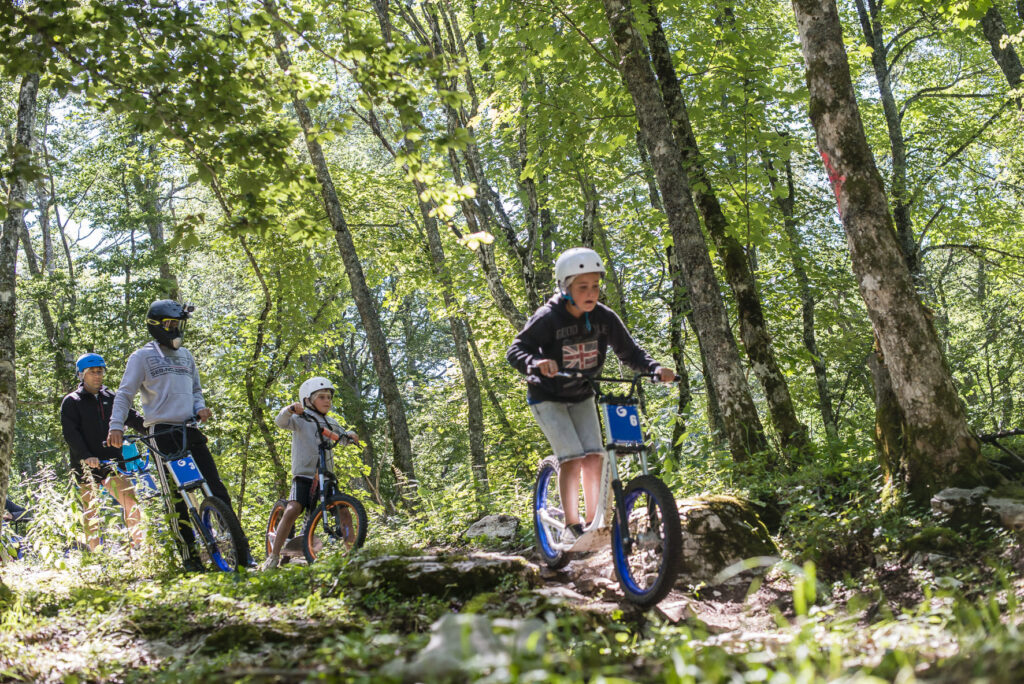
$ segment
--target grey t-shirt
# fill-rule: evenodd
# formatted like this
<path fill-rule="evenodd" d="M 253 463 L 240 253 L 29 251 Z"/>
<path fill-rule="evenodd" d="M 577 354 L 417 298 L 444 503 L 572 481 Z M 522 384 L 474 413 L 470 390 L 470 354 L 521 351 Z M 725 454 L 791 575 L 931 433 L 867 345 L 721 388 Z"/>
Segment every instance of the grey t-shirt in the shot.
<path fill-rule="evenodd" d="M 161 345 L 154 340 L 132 354 L 129 358 L 114 401 L 110 422 L 110 430 L 124 430 L 124 421 L 136 395 L 139 394 L 146 427 L 161 423 L 180 423 L 189 419 L 205 406 L 197 368 L 191 352 L 183 348 L 175 350 Z"/>
<path fill-rule="evenodd" d="M 344 435 L 346 432 L 338 423 L 328 416 L 323 416 L 307 408 L 304 412 L 306 418 L 292 412 L 291 404 L 283 408 L 274 420 L 276 425 L 293 433 L 291 445 L 291 468 L 293 477 L 314 477 L 319 455 L 320 430 L 324 423 L 334 432 Z M 319 422 L 319 428 L 314 420 Z"/>

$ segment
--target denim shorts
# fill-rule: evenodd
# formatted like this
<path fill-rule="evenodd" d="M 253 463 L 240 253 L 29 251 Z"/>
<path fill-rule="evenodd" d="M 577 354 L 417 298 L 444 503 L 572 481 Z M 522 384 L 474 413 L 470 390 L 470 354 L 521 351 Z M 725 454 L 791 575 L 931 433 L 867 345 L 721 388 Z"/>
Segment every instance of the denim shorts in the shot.
<path fill-rule="evenodd" d="M 576 403 L 566 403 L 554 401 L 547 401 L 530 405 L 531 412 L 550 443 L 554 454 L 560 463 L 579 458 L 592 453 L 605 454 L 595 401 L 592 397 Z"/>

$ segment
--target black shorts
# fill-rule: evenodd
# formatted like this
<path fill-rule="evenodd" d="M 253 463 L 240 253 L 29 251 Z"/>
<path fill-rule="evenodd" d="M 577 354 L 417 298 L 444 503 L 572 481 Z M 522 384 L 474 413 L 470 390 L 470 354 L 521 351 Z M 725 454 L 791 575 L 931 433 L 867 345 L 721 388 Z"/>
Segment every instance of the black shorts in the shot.
<path fill-rule="evenodd" d="M 101 486 L 107 478 L 117 473 L 114 467 L 109 464 L 102 464 L 98 467 L 92 468 L 86 465 L 84 461 L 79 461 L 72 466 L 72 471 L 79 486 L 85 486 L 94 483 Z"/>
<path fill-rule="evenodd" d="M 312 491 L 314 483 L 313 478 L 297 476 L 293 478 L 293 483 L 289 497 L 291 501 L 295 501 L 299 503 L 303 510 L 309 510 L 311 505 L 312 497 Z"/>

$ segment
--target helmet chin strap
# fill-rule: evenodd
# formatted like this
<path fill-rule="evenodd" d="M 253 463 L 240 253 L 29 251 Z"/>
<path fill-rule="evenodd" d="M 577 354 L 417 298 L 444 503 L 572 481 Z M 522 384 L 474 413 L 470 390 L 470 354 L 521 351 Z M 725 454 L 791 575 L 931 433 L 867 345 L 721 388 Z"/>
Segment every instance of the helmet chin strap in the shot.
<path fill-rule="evenodd" d="M 584 312 L 584 316 L 585 328 L 588 333 L 592 331 L 592 325 L 589 319 L 589 312 Z M 562 292 L 563 297 L 567 302 L 576 306 L 576 304 L 571 294 L 566 290 Z"/>

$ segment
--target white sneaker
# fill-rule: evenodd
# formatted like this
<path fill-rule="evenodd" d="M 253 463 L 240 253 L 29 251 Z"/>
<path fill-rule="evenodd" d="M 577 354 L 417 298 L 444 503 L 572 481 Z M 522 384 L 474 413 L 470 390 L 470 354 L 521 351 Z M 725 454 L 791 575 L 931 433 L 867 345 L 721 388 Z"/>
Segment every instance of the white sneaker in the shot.
<path fill-rule="evenodd" d="M 260 571 L 266 571 L 278 568 L 280 564 L 280 557 L 277 555 L 269 555 L 265 560 L 260 567 Z"/>
<path fill-rule="evenodd" d="M 577 522 L 576 524 L 566 525 L 561 532 L 559 541 L 564 544 L 571 544 L 578 540 L 583 534 L 583 525 Z"/>

